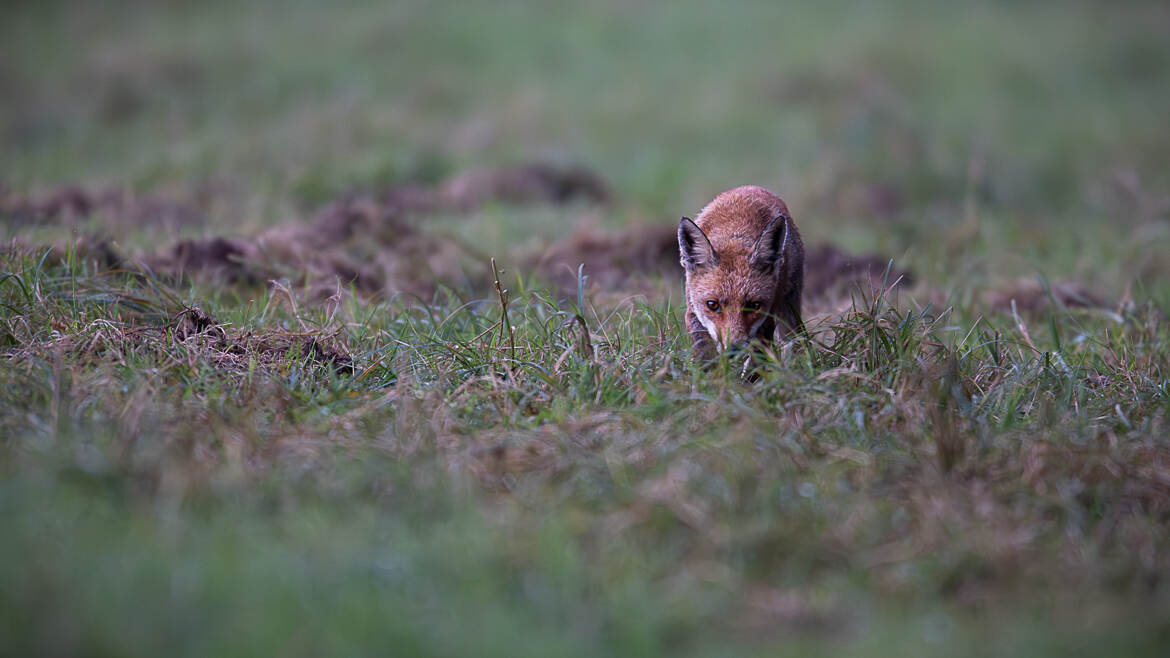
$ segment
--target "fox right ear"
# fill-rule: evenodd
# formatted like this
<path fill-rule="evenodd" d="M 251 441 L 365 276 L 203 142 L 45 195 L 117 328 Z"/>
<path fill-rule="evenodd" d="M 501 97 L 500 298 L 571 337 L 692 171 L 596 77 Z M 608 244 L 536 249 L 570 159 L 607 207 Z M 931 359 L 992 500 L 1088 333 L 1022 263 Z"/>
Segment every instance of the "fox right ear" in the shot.
<path fill-rule="evenodd" d="M 757 240 L 750 258 L 750 263 L 758 270 L 775 276 L 778 272 L 784 258 L 788 241 L 790 217 L 782 213 L 771 221 Z"/>
<path fill-rule="evenodd" d="M 704 268 L 718 266 L 719 258 L 707 237 L 700 227 L 687 217 L 682 217 L 678 229 L 678 238 L 680 253 L 680 263 L 687 272 L 692 272 Z"/>

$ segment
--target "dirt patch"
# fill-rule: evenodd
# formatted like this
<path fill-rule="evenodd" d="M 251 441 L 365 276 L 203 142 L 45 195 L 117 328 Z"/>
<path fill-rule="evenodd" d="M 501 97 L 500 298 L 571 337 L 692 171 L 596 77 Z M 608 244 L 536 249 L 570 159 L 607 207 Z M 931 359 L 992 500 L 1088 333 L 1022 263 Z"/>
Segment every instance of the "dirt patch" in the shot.
<path fill-rule="evenodd" d="M 491 203 L 518 205 L 541 203 L 564 204 L 576 201 L 598 204 L 610 203 L 612 196 L 608 184 L 599 176 L 584 167 L 560 167 L 543 163 L 530 163 L 512 167 L 473 170 L 454 177 L 437 186 L 406 185 L 389 188 L 376 196 L 381 203 L 402 212 L 469 212 Z"/>
<path fill-rule="evenodd" d="M 354 360 L 333 334 L 314 332 L 269 331 L 257 333 L 236 330 L 220 323 L 197 306 L 180 311 L 168 324 L 157 326 L 142 326 L 106 319 L 97 320 L 75 332 L 57 334 L 52 339 L 27 344 L 6 354 L 9 359 L 19 360 L 54 352 L 79 361 L 125 360 L 131 354 L 154 353 L 174 362 L 198 360 L 229 374 L 242 376 L 252 370 L 283 372 L 293 366 L 327 367 L 339 375 L 352 375 L 355 370 Z M 183 351 L 175 352 L 180 345 Z"/>
<path fill-rule="evenodd" d="M 589 170 L 581 167 L 557 167 L 537 163 L 510 168 L 472 171 L 454 178 L 442 187 L 439 194 L 445 201 L 460 210 L 472 209 L 490 201 L 518 204 L 540 202 L 562 204 L 578 200 L 593 203 L 608 203 L 611 199 L 611 194 L 605 181 Z"/>
<path fill-rule="evenodd" d="M 355 371 L 353 359 L 349 354 L 331 342 L 324 342 L 319 336 L 310 336 L 310 338 L 301 338 L 302 354 L 312 362 L 320 364 L 326 364 L 332 367 L 334 371 L 340 374 L 352 375 Z"/>
<path fill-rule="evenodd" d="M 154 273 L 178 278 L 194 275 L 215 277 L 224 281 L 256 284 L 272 279 L 284 279 L 315 297 L 331 296 L 340 288 L 352 288 L 362 293 L 390 295 L 403 292 L 429 298 L 440 284 L 458 285 L 482 275 L 484 267 L 457 239 L 422 232 L 407 218 L 433 212 L 467 212 L 488 203 L 565 203 L 577 200 L 602 204 L 610 199 L 609 187 L 597 176 L 584 168 L 560 168 L 540 163 L 521 166 L 468 172 L 437 186 L 397 186 L 374 194 L 352 195 L 326 206 L 308 223 L 292 222 L 273 227 L 251 237 L 215 237 L 181 240 L 168 248 L 141 258 Z M 31 207 L 26 216 L 59 215 L 66 210 L 79 216 L 93 212 L 95 198 L 72 189 L 47 207 Z M 104 261 L 118 263 L 121 256 L 111 252 Z"/>
<path fill-rule="evenodd" d="M 590 285 L 593 289 L 643 292 L 657 280 L 682 281 L 682 271 L 679 264 L 676 230 L 671 226 L 636 226 L 621 231 L 607 232 L 590 229 L 579 230 L 567 239 L 552 245 L 541 253 L 529 257 L 525 263 L 564 294 L 575 294 L 577 265 L 584 262 Z M 852 255 L 828 243 L 809 247 L 806 251 L 805 300 L 850 293 L 859 288 L 868 292 L 881 287 L 889 259 L 874 254 Z M 893 267 L 886 278 L 886 285 L 910 286 L 915 278 L 906 270 Z"/>
<path fill-rule="evenodd" d="M 205 334 L 217 339 L 218 344 L 225 344 L 227 339 L 225 331 L 213 318 L 197 307 L 191 307 L 178 314 L 172 323 L 173 336 L 180 341 L 186 341 L 189 337 Z"/>
<path fill-rule="evenodd" d="M 138 194 L 126 188 L 95 189 L 69 185 L 26 196 L 13 195 L 0 184 L 0 221 L 15 229 L 34 225 L 59 223 L 72 226 L 96 217 L 109 229 L 130 229 L 152 226 L 174 229 L 187 226 L 203 224 L 211 201 L 217 192 L 215 184 L 205 183 L 196 186 L 191 193 L 183 196 L 159 194 Z"/>
<path fill-rule="evenodd" d="M 873 254 L 850 254 L 831 244 L 820 244 L 806 248 L 805 298 L 825 298 L 849 294 L 858 290 L 868 293 L 895 285 L 902 287 L 912 286 L 915 280 L 912 272 L 890 265 L 890 258 Z"/>
<path fill-rule="evenodd" d="M 682 272 L 678 259 L 678 245 L 675 229 L 668 226 L 634 226 L 623 230 L 610 232 L 589 228 L 581 228 L 568 238 L 550 245 L 547 249 L 523 258 L 524 268 L 535 271 L 540 278 L 549 283 L 564 294 L 575 295 L 577 288 L 577 271 L 580 264 L 584 264 L 589 288 L 595 292 L 599 290 L 641 292 L 653 287 L 654 280 L 672 276 L 681 277 Z"/>
<path fill-rule="evenodd" d="M 486 281 L 486 259 L 453 236 L 438 235 L 423 230 L 413 218 L 433 212 L 468 212 L 488 203 L 608 203 L 612 197 L 606 183 L 593 173 L 578 167 L 559 168 L 541 163 L 464 173 L 436 186 L 397 186 L 372 194 L 351 195 L 325 207 L 309 222 L 288 222 L 247 237 L 218 236 L 182 240 L 131 262 L 108 239 L 85 238 L 85 256 L 110 268 L 144 265 L 159 277 L 179 279 L 192 276 L 253 285 L 277 279 L 315 299 L 331 297 L 341 289 L 388 296 L 403 292 L 429 299 L 440 285 L 463 286 L 469 281 Z M 578 265 L 583 263 L 592 293 L 619 297 L 652 293 L 682 281 L 674 225 L 653 225 L 608 231 L 582 227 L 568 238 L 535 253 L 521 254 L 515 259 L 521 271 L 532 271 L 567 296 L 576 295 Z M 158 197 L 67 187 L 33 199 L 0 194 L 0 213 L 10 222 L 75 221 L 94 215 L 117 216 L 126 221 L 191 221 L 202 212 L 199 203 L 173 203 Z M 806 300 L 880 287 L 889 260 L 875 255 L 851 255 L 829 244 L 809 247 L 806 259 Z M 887 281 L 908 285 L 913 280 L 906 271 L 894 268 Z"/>
<path fill-rule="evenodd" d="M 147 266 L 157 273 L 168 273 L 180 276 L 196 272 L 214 272 L 231 282 L 248 282 L 253 283 L 264 279 L 259 272 L 248 264 L 249 260 L 254 261 L 257 254 L 253 244 L 245 240 L 221 238 L 217 237 L 199 240 L 183 240 L 177 243 L 165 254 L 146 258 Z"/>
<path fill-rule="evenodd" d="M 218 370 L 241 374 L 247 371 L 251 364 L 270 372 L 281 372 L 294 365 L 329 368 L 338 375 L 354 375 L 355 367 L 352 357 L 340 346 L 333 337 L 310 332 L 292 332 L 268 331 L 260 333 L 244 332 L 229 332 L 219 325 L 215 325 L 202 332 L 192 334 L 180 339 L 179 334 L 174 332 L 174 339 L 189 348 L 195 346 L 200 357 L 210 362 Z"/>
<path fill-rule="evenodd" d="M 1014 300 L 1017 311 L 1031 313 L 1045 310 L 1051 307 L 1054 303 L 1067 308 L 1115 309 L 1117 304 L 1108 302 L 1105 297 L 1090 290 L 1075 281 L 1061 281 L 1048 284 L 1036 279 L 1020 279 L 1001 288 L 987 291 L 984 296 L 984 304 L 998 311 L 1010 311 Z"/>
<path fill-rule="evenodd" d="M 482 275 L 486 267 L 475 261 L 457 240 L 423 233 L 408 223 L 400 212 L 367 198 L 343 201 L 327 207 L 309 224 L 290 223 L 277 226 L 250 237 L 214 237 L 180 240 L 159 251 L 132 258 L 106 237 L 83 233 L 66 244 L 36 245 L 18 237 L 12 238 L 7 248 L 45 254 L 46 263 L 60 264 L 72 259 L 94 263 L 107 270 L 122 269 L 135 271 L 142 267 L 165 281 L 193 277 L 236 284 L 260 285 L 270 280 L 279 280 L 314 299 L 335 295 L 339 287 L 364 293 L 389 295 L 404 292 L 429 298 L 440 284 L 458 285 L 471 277 Z"/>
<path fill-rule="evenodd" d="M 46 264 L 57 265 L 65 264 L 71 260 L 92 263 L 106 269 L 114 269 L 123 265 L 125 260 L 120 250 L 107 238 L 86 233 L 82 233 L 66 244 L 55 244 L 49 245 L 30 242 L 20 237 L 13 237 L 2 247 L 12 253 L 24 252 L 34 254 L 38 261 L 43 257 Z"/>
<path fill-rule="evenodd" d="M 535 163 L 509 167 L 471 171 L 434 186 L 398 185 L 373 194 L 351 195 L 325 207 L 308 223 L 289 222 L 248 237 L 217 236 L 182 240 L 139 259 L 153 272 L 164 277 L 210 276 L 226 282 L 256 284 L 272 279 L 285 279 L 295 286 L 309 289 L 312 296 L 333 295 L 339 286 L 367 293 L 393 294 L 401 291 L 429 298 L 440 284 L 461 284 L 484 269 L 456 239 L 424 233 L 407 221 L 407 217 L 436 212 L 469 212 L 488 203 L 606 203 L 612 198 L 607 184 L 588 169 Z M 74 225 L 96 217 L 110 233 L 121 234 L 152 224 L 176 229 L 189 224 L 202 224 L 215 191 L 211 185 L 198 186 L 187 200 L 158 195 L 138 195 L 123 189 L 89 189 L 70 185 L 29 196 L 12 195 L 0 184 L 0 220 L 14 228 L 47 223 Z M 133 265 L 108 239 L 87 237 L 85 253 L 80 255 L 110 268 Z M 54 260 L 64 260 L 65 249 L 56 247 Z"/>
<path fill-rule="evenodd" d="M 405 220 L 403 212 L 369 198 L 356 198 L 330 205 L 308 224 L 286 224 L 269 229 L 252 238 L 214 238 L 181 241 L 160 254 L 148 256 L 143 260 L 154 272 L 180 276 L 196 274 L 216 276 L 227 281 L 254 283 L 281 278 L 319 298 L 335 294 L 339 286 L 368 294 L 406 292 L 428 297 L 434 293 L 437 284 L 457 282 L 469 267 L 467 251 L 455 241 L 420 232 Z"/>

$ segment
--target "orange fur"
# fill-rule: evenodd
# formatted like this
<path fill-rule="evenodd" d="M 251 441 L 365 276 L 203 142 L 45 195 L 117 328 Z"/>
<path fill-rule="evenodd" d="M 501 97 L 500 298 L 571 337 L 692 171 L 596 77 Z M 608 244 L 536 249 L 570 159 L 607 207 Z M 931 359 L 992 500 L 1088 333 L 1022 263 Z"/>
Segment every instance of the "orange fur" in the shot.
<path fill-rule="evenodd" d="M 702 210 L 693 222 L 684 216 L 679 226 L 680 261 L 686 272 L 685 295 L 687 302 L 686 322 L 698 353 L 708 355 L 712 348 L 719 351 L 740 348 L 752 341 L 766 342 L 782 339 L 803 329 L 800 313 L 804 268 L 804 252 L 799 233 L 783 201 L 770 191 L 758 186 L 742 186 L 721 193 Z"/>

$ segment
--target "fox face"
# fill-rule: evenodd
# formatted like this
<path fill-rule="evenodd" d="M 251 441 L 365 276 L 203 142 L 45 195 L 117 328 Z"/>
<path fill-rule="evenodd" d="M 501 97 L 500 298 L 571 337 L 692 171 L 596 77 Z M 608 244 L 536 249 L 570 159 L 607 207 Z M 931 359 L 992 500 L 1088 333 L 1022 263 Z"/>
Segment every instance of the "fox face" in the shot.
<path fill-rule="evenodd" d="M 783 201 L 762 187 L 745 186 L 722 193 L 703 209 L 694 221 L 683 216 L 678 229 L 680 260 L 686 279 L 687 322 L 697 351 L 701 353 L 735 351 L 754 341 L 765 343 L 801 330 L 800 299 L 803 282 L 803 248 L 800 237 Z"/>

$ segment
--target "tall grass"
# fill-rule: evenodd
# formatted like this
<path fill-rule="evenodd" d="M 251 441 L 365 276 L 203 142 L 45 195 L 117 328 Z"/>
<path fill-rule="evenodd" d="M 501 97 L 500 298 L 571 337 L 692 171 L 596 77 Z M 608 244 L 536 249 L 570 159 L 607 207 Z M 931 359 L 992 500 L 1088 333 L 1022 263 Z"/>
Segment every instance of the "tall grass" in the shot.
<path fill-rule="evenodd" d="M 755 645 L 927 652 L 934 632 L 957 651 L 978 651 L 979 627 L 1034 614 L 1035 632 L 1002 637 L 1005 651 L 1058 650 L 1069 642 L 1120 642 L 1135 652 L 1158 640 L 1168 492 L 1163 477 L 1167 402 L 1165 313 L 1138 306 L 1118 315 L 1054 310 L 1044 318 L 1004 317 L 957 323 L 953 310 L 902 309 L 862 294 L 849 312 L 810 326 L 810 335 L 760 361 L 760 381 L 747 385 L 734 366 L 693 364 L 674 310 L 637 303 L 606 310 L 555 301 L 536 292 L 469 301 L 369 303 L 351 299 L 334 309 L 304 308 L 262 294 L 251 309 L 195 296 L 140 274 L 96 272 L 82 261 L 52 265 L 27 252 L 6 259 L 4 388 L 6 645 L 30 651 L 145 653 L 181 646 L 190 653 L 264 650 L 315 653 L 398 645 L 419 653 L 721 653 Z M 176 320 L 196 301 L 216 322 L 182 330 Z M 313 337 L 353 356 L 346 366 L 303 347 Z M 1081 628 L 1071 636 L 1047 634 L 1055 628 Z M 1109 630 L 1125 619 L 1124 638 Z"/>

